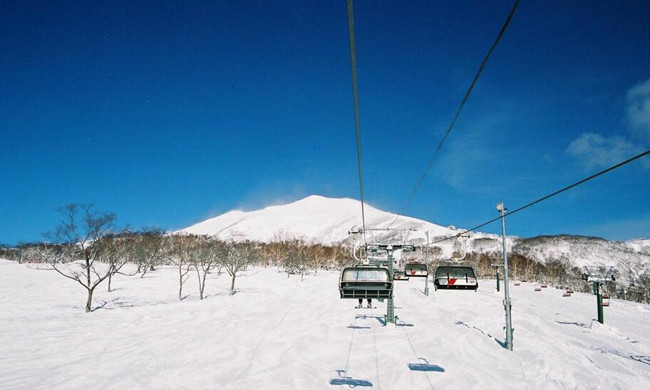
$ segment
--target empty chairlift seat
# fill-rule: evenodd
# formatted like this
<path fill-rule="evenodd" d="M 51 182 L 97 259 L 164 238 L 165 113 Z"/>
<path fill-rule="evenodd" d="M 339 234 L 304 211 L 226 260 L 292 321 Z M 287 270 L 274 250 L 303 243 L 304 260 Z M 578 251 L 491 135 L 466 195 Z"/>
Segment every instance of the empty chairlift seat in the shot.
<path fill-rule="evenodd" d="M 437 289 L 471 289 L 476 290 L 478 287 L 478 282 L 472 267 L 462 266 L 441 266 L 436 268 L 434 276 L 434 287 Z"/>
<path fill-rule="evenodd" d="M 360 266 L 358 267 L 349 267 L 344 269 L 341 275 L 339 286 L 340 296 L 343 299 L 348 298 L 352 299 L 365 298 L 392 298 L 393 283 L 388 269 L 379 267 L 366 267 Z"/>
<path fill-rule="evenodd" d="M 426 264 L 420 263 L 408 263 L 405 265 L 404 272 L 405 274 L 410 277 L 428 277 L 428 269 Z"/>

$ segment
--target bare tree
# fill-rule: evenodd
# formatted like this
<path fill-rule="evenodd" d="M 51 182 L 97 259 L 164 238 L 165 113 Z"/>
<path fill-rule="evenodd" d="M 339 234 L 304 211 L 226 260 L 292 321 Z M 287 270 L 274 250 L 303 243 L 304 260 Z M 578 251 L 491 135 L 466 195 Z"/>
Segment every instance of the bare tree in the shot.
<path fill-rule="evenodd" d="M 179 284 L 178 296 L 179 300 L 183 300 L 183 286 L 188 277 L 193 265 L 192 260 L 192 255 L 195 248 L 196 236 L 190 235 L 175 235 L 167 237 L 168 244 L 166 246 L 170 260 L 174 265 L 178 272 Z"/>
<path fill-rule="evenodd" d="M 253 244 L 249 241 L 239 242 L 239 243 L 232 240 L 224 243 L 225 247 L 224 256 L 222 259 L 224 268 L 231 277 L 231 281 L 230 294 L 232 295 L 236 292 L 235 285 L 236 278 L 238 273 L 246 270 L 247 266 L 254 261 L 256 255 Z"/>
<path fill-rule="evenodd" d="M 630 290 L 638 296 L 640 302 L 650 303 L 650 256 L 639 254 L 634 256 L 628 256 L 625 260 L 619 261 L 618 267 L 621 269 L 623 275 L 630 281 L 625 294 L 627 299 L 627 290 Z"/>
<path fill-rule="evenodd" d="M 135 234 L 134 239 L 136 243 L 133 254 L 134 261 L 138 266 L 136 273 L 141 273 L 140 278 L 143 278 L 149 271 L 153 271 L 160 261 L 163 254 L 164 230 L 157 228 L 149 228 Z"/>
<path fill-rule="evenodd" d="M 112 213 L 99 213 L 90 205 L 81 205 L 71 204 L 57 210 L 64 217 L 53 233 L 49 233 L 45 236 L 53 239 L 56 243 L 45 245 L 39 251 L 41 256 L 57 273 L 80 284 L 87 292 L 85 312 L 92 311 L 92 299 L 95 288 L 102 282 L 111 275 L 112 268 L 108 265 L 97 262 L 105 249 L 106 242 L 103 238 L 113 226 L 116 216 Z"/>
<path fill-rule="evenodd" d="M 277 266 L 278 272 L 280 272 L 283 265 L 284 260 L 286 256 L 287 247 L 286 242 L 272 242 L 266 245 L 266 251 L 269 257 L 273 263 Z"/>
<path fill-rule="evenodd" d="M 204 299 L 204 295 L 207 277 L 207 276 L 219 263 L 219 259 L 224 258 L 226 250 L 225 245 L 220 241 L 206 237 L 197 237 L 197 241 L 192 256 L 192 260 L 198 279 L 200 301 Z"/>
<path fill-rule="evenodd" d="M 344 267 L 353 263 L 354 262 L 351 253 L 351 248 L 339 245 L 333 247 L 332 260 L 336 267 L 340 269 Z"/>
<path fill-rule="evenodd" d="M 311 265 L 311 260 L 309 250 L 310 248 L 302 241 L 294 239 L 286 243 L 286 252 L 284 262 L 284 268 L 288 278 L 292 274 L 301 274 L 301 281 L 304 280 L 304 276 L 308 271 Z"/>
<path fill-rule="evenodd" d="M 309 250 L 311 257 L 313 269 L 315 274 L 317 274 L 319 269 L 324 265 L 327 259 L 327 252 L 326 247 L 320 244 L 314 244 L 310 246 Z"/>
<path fill-rule="evenodd" d="M 131 234 L 123 234 L 119 235 L 109 234 L 102 238 L 101 250 L 98 253 L 98 259 L 108 265 L 110 271 L 108 276 L 107 291 L 112 292 L 112 279 L 114 275 L 118 274 L 123 267 L 131 257 L 132 251 L 131 246 L 135 243 Z"/>

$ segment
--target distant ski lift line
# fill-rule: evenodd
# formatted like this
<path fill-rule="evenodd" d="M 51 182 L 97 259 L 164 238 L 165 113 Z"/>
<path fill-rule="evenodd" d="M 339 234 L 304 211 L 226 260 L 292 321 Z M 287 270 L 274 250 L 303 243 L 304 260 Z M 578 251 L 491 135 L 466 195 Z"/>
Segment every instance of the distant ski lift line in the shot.
<path fill-rule="evenodd" d="M 624 161 L 603 170 L 586 178 L 579 181 L 529 203 L 505 214 L 505 215 L 509 216 L 548 199 L 568 190 L 578 186 L 597 177 L 621 167 L 631 162 L 646 156 L 650 154 L 650 150 L 646 150 L 646 151 Z M 456 235 L 437 240 L 428 244 L 429 246 L 452 239 L 459 237 L 464 234 L 471 232 L 488 225 L 501 219 L 500 216 L 457 234 Z"/>

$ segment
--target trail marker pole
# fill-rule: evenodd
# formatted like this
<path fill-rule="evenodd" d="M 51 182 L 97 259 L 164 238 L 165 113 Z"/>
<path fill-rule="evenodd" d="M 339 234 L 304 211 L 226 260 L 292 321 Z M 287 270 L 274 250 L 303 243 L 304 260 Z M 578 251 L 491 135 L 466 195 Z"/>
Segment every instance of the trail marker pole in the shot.
<path fill-rule="evenodd" d="M 429 295 L 428 278 L 428 271 L 427 273 L 427 277 L 424 278 L 425 285 L 424 292 L 425 296 L 427 296 Z"/>
<path fill-rule="evenodd" d="M 491 264 L 491 266 L 495 268 L 496 280 L 496 289 L 498 293 L 500 290 L 500 280 L 499 267 L 503 267 L 503 264 Z"/>
<path fill-rule="evenodd" d="M 502 202 L 496 205 L 496 208 L 500 215 L 502 223 L 503 258 L 504 274 L 504 295 L 505 293 L 504 305 L 506 317 L 506 349 L 513 351 L 513 333 L 511 315 L 511 305 L 509 293 L 509 288 L 507 252 L 505 221 L 505 217 L 507 210 Z"/>
<path fill-rule="evenodd" d="M 425 256 L 424 262 L 427 268 L 427 276 L 428 277 L 424 278 L 425 282 L 425 287 L 424 292 L 425 296 L 429 296 L 428 278 L 429 270 L 428 246 L 429 242 L 429 232 L 427 231 L 425 232 L 427 239 L 427 244 L 425 248 L 426 251 Z"/>

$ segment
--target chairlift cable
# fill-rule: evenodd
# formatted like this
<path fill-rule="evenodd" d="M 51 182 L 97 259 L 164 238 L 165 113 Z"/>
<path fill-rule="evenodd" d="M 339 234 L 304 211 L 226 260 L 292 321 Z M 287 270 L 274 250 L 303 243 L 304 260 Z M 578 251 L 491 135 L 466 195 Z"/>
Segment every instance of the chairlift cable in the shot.
<path fill-rule="evenodd" d="M 347 0 L 347 9 L 348 31 L 350 49 L 350 53 L 352 80 L 355 120 L 358 173 L 359 183 L 363 233 L 364 245 L 367 245 L 365 229 L 365 214 L 364 201 L 363 178 L 361 146 L 361 139 L 360 122 L 358 96 L 356 61 L 356 52 L 354 28 L 353 0 Z"/>
<path fill-rule="evenodd" d="M 505 214 L 508 216 L 514 214 L 557 195 L 582 184 L 623 166 L 629 163 L 646 156 L 646 155 L 650 154 L 650 150 L 646 150 L 646 151 L 633 157 L 612 166 L 579 181 L 554 192 L 529 203 Z M 447 237 L 428 244 L 431 245 L 459 237 L 464 234 L 476 230 L 499 220 L 501 217 L 499 216 L 472 228 L 464 231 L 453 236 Z"/>
<path fill-rule="evenodd" d="M 392 226 L 397 220 L 406 210 L 410 205 L 413 200 L 415 195 L 425 180 L 445 142 L 453 130 L 458 119 L 467 101 L 486 65 L 488 60 L 505 32 L 518 6 L 519 0 L 516 0 L 508 16 L 497 37 L 490 48 L 479 67 L 454 116 L 445 134 L 437 146 L 427 166 L 416 183 L 407 201 L 400 212 L 389 226 Z"/>

